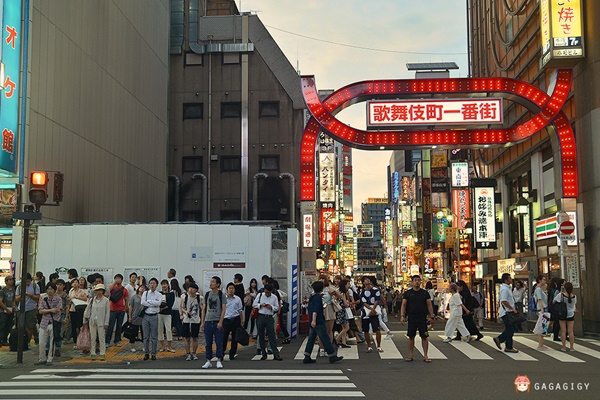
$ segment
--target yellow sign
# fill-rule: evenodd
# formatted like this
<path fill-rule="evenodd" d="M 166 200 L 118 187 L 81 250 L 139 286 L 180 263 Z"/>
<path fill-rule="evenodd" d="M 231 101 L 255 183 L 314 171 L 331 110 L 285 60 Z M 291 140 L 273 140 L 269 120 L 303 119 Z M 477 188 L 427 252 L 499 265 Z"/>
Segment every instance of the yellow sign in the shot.
<path fill-rule="evenodd" d="M 550 51 L 551 32 L 550 21 L 550 0 L 541 0 L 540 3 L 541 28 L 542 40 L 542 54 L 544 55 Z"/>
<path fill-rule="evenodd" d="M 368 198 L 368 199 L 367 203 L 374 204 L 388 204 L 388 199 L 386 198 Z"/>
<path fill-rule="evenodd" d="M 581 7 L 580 0 L 570 0 L 567 2 L 563 0 L 551 0 L 551 10 L 550 10 L 552 22 L 552 36 L 555 47 L 557 44 L 557 38 L 566 39 L 579 37 L 580 39 L 582 35 L 581 12 Z M 569 45 L 565 39 L 564 44 Z"/>
<path fill-rule="evenodd" d="M 542 45 L 542 64 L 550 66 L 574 66 L 579 58 L 584 56 L 583 38 L 582 13 L 581 0 L 540 0 L 540 22 Z"/>

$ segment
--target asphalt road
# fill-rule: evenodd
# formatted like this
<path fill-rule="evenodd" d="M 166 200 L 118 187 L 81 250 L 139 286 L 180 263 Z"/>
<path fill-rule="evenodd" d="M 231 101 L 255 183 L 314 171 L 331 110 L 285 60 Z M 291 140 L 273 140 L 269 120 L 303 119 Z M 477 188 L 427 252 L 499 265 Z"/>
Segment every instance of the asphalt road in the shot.
<path fill-rule="evenodd" d="M 390 323 L 394 338 L 382 341 L 383 353 L 366 353 L 367 346 L 363 344 L 342 350 L 346 359 L 331 365 L 326 357 L 317 357 L 317 363 L 308 365 L 301 363 L 304 337 L 294 339 L 291 344 L 282 346 L 283 361 L 259 361 L 253 347 L 243 348 L 235 361 L 224 360 L 224 369 L 200 369 L 204 360 L 186 362 L 181 356 L 153 361 L 123 361 L 119 363 L 96 362 L 69 364 L 55 364 L 51 367 L 23 366 L 0 370 L 0 399 L 45 399 L 49 398 L 74 399 L 191 399 L 195 398 L 244 399 L 250 398 L 293 399 L 312 397 L 323 398 L 412 399 L 498 399 L 527 398 L 544 400 L 571 397 L 578 399 L 600 399 L 600 340 L 576 339 L 576 352 L 559 352 L 560 345 L 547 339 L 547 345 L 553 350 L 541 352 L 529 346 L 537 346 L 533 334 L 519 334 L 514 346 L 522 351 L 516 355 L 500 352 L 490 339 L 500 331 L 487 329 L 483 332 L 486 337 L 480 342 L 447 344 L 442 342 L 442 323 L 431 334 L 430 363 L 424 363 L 421 351 L 415 350 L 414 362 L 405 362 L 408 352 L 404 329 L 399 323 Z M 519 376 L 527 376 L 529 391 L 517 392 L 514 381 Z"/>

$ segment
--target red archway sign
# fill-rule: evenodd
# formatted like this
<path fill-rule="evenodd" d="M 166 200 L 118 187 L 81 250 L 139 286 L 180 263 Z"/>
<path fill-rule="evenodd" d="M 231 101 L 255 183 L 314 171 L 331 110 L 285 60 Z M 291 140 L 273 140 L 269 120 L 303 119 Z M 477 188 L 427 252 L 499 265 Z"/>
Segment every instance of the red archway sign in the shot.
<path fill-rule="evenodd" d="M 572 73 L 571 69 L 558 69 L 555 88 L 550 96 L 529 83 L 509 78 L 474 78 L 364 81 L 351 84 L 334 92 L 324 101 L 320 101 L 313 76 L 301 76 L 303 95 L 311 115 L 304 132 L 301 150 L 301 200 L 315 201 L 315 146 L 319 132 L 323 130 L 340 142 L 359 149 L 425 149 L 434 146 L 441 148 L 467 148 L 498 147 L 521 142 L 549 125 L 554 126 L 560 148 L 563 177 L 563 197 L 578 197 L 578 185 L 575 140 L 572 128 L 562 109 L 570 92 Z M 369 99 L 384 99 L 412 95 L 447 95 L 500 93 L 512 100 L 517 101 L 536 113 L 531 119 L 517 126 L 504 129 L 477 129 L 455 130 L 451 129 L 419 131 L 394 131 L 374 132 L 360 130 L 349 126 L 335 118 L 335 114 L 351 104 Z"/>

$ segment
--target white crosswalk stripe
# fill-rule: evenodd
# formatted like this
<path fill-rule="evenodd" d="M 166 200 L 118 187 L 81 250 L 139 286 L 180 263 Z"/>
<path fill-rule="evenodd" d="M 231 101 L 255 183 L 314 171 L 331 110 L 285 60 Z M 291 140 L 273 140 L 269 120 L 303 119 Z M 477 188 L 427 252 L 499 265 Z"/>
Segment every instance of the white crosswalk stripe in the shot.
<path fill-rule="evenodd" d="M 308 335 L 304 340 L 299 349 L 294 359 L 296 360 L 300 360 L 304 359 L 304 350 L 306 347 L 308 340 Z M 315 342 L 315 346 L 314 346 L 311 354 L 311 358 L 313 358 L 313 359 L 317 357 L 318 350 L 318 346 Z"/>
<path fill-rule="evenodd" d="M 484 352 L 478 349 L 472 345 L 461 340 L 455 340 L 446 344 L 458 350 L 464 354 L 469 358 L 475 360 L 490 360 L 494 359 Z M 445 339 L 447 336 L 439 335 L 440 339 Z"/>
<path fill-rule="evenodd" d="M 507 353 L 502 350 L 498 349 L 492 337 L 484 336 L 480 341 L 488 345 L 494 349 L 498 352 L 502 353 L 516 361 L 538 361 L 537 359 L 526 353 L 520 350 L 519 353 Z"/>
<path fill-rule="evenodd" d="M 46 399 L 48 391 L 60 388 L 61 399 L 82 398 L 90 399 L 98 395 L 99 391 L 106 397 L 149 400 L 148 391 L 123 391 L 122 383 L 135 382 L 137 386 L 155 389 L 168 388 L 168 398 L 196 398 L 200 396 L 239 396 L 243 398 L 265 396 L 264 387 L 269 387 L 269 397 L 291 397 L 295 398 L 310 397 L 365 397 L 341 370 L 320 370 L 316 371 L 298 370 L 244 369 L 237 370 L 159 369 L 43 369 L 35 370 L 25 375 L 16 376 L 13 380 L 19 382 L 20 388 L 12 387 L 2 389 L 2 398 L 10 398 L 26 396 L 32 399 Z M 319 382 L 319 388 L 315 388 L 314 382 Z"/>
<path fill-rule="evenodd" d="M 429 344 L 428 345 L 428 357 L 431 359 L 447 359 L 447 357 L 437 348 L 431 343 L 431 340 L 428 340 Z M 415 338 L 415 348 L 423 355 L 425 354 L 424 353 L 422 345 L 421 338 L 417 335 Z"/>
<path fill-rule="evenodd" d="M 552 348 L 547 349 L 549 350 L 541 351 L 537 350 L 538 344 L 537 340 L 534 340 L 520 336 L 514 336 L 514 341 L 524 345 L 539 352 L 560 361 L 564 362 L 581 363 L 585 362 L 585 361 L 565 353 L 556 350 Z"/>
<path fill-rule="evenodd" d="M 258 355 L 258 354 L 251 359 L 254 361 L 260 361 L 262 357 L 262 355 Z M 267 360 L 272 360 L 274 359 L 274 355 L 272 354 L 268 354 L 267 356 Z M 280 352 L 283 348 L 284 347 L 282 347 L 277 347 Z"/>

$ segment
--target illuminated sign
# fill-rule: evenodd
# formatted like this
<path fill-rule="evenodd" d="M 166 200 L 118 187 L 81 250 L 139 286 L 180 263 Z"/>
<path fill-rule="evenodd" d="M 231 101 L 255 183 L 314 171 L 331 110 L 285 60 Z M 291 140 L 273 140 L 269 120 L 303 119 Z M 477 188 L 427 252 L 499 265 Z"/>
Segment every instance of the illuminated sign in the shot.
<path fill-rule="evenodd" d="M 490 242 L 496 242 L 495 223 L 494 196 L 494 187 L 477 187 L 472 190 L 474 190 L 474 210 L 475 222 L 474 229 L 476 248 L 485 248 L 490 247 Z"/>
<path fill-rule="evenodd" d="M 448 226 L 448 221 L 445 217 L 440 219 L 436 218 L 432 218 L 432 231 L 431 242 L 445 242 L 445 230 Z"/>
<path fill-rule="evenodd" d="M 451 164 L 451 182 L 453 187 L 469 187 L 469 166 L 467 162 L 455 162 Z"/>
<path fill-rule="evenodd" d="M 330 202 L 335 201 L 335 155 L 332 153 L 319 153 L 320 183 L 320 202 Z"/>
<path fill-rule="evenodd" d="M 313 247 L 313 218 L 311 214 L 307 214 L 303 215 L 303 247 Z"/>
<path fill-rule="evenodd" d="M 398 271 L 398 275 L 402 275 L 400 274 L 405 273 L 408 271 L 407 254 L 407 247 L 402 245 L 401 250 L 401 260 L 400 271 Z"/>
<path fill-rule="evenodd" d="M 17 0 L 0 1 L 2 16 L 0 22 L 2 31 L 1 62 L 4 66 L 4 74 L 0 85 L 5 89 L 0 92 L 0 130 L 2 134 L 2 146 L 0 152 L 0 169 L 11 172 L 16 172 L 16 166 L 18 143 L 18 123 L 20 80 L 21 39 L 22 35 L 21 28 L 21 14 L 22 2 Z"/>
<path fill-rule="evenodd" d="M 321 208 L 321 232 L 320 243 L 323 245 L 327 243 L 331 244 L 335 244 L 335 238 L 334 231 L 335 229 L 333 220 L 334 218 L 334 208 Z"/>
<path fill-rule="evenodd" d="M 457 190 L 452 190 L 452 209 L 454 214 L 458 217 L 458 221 L 453 221 L 453 226 L 461 229 L 465 229 L 467 223 L 471 217 L 470 206 L 469 189 L 459 189 Z"/>
<path fill-rule="evenodd" d="M 487 98 L 483 99 L 410 100 L 380 101 L 367 101 L 367 119 L 369 127 L 412 125 L 483 124 L 502 123 L 502 98 Z"/>
<path fill-rule="evenodd" d="M 364 224 L 362 225 L 357 225 L 357 238 L 373 238 L 373 224 Z"/>
<path fill-rule="evenodd" d="M 396 170 L 392 175 L 392 203 L 397 204 L 399 200 L 400 194 L 400 179 L 399 174 Z"/>
<path fill-rule="evenodd" d="M 372 204 L 386 204 L 388 203 L 388 199 L 386 198 L 368 198 L 367 203 Z"/>
<path fill-rule="evenodd" d="M 574 66 L 584 54 L 581 0 L 540 0 L 540 7 L 541 28 L 542 48 L 542 65 L 550 64 L 550 66 Z"/>

